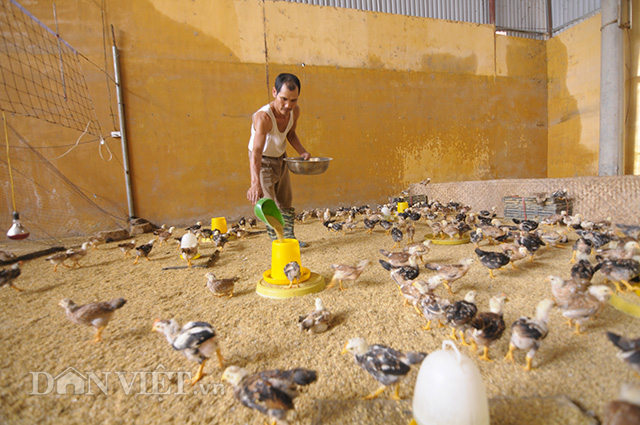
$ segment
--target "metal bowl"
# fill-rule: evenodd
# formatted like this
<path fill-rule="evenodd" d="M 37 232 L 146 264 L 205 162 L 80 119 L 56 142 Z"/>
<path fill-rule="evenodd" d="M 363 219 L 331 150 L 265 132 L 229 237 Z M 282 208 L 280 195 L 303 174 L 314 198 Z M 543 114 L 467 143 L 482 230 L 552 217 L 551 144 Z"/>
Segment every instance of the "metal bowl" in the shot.
<path fill-rule="evenodd" d="M 287 164 L 290 171 L 296 174 L 309 175 L 313 175 L 320 174 L 326 171 L 332 158 L 326 157 L 312 157 L 308 160 L 303 160 L 302 157 L 292 157 L 284 159 Z"/>

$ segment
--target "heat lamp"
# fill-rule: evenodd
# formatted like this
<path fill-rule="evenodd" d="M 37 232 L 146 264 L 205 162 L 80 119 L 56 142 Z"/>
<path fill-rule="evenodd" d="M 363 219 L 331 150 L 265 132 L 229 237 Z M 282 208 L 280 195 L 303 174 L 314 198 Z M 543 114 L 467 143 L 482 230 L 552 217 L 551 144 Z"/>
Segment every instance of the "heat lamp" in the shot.
<path fill-rule="evenodd" d="M 13 223 L 11 227 L 7 233 L 7 237 L 13 240 L 19 240 L 27 238 L 30 234 L 24 227 L 21 222 L 19 216 L 19 212 L 13 211 Z"/>

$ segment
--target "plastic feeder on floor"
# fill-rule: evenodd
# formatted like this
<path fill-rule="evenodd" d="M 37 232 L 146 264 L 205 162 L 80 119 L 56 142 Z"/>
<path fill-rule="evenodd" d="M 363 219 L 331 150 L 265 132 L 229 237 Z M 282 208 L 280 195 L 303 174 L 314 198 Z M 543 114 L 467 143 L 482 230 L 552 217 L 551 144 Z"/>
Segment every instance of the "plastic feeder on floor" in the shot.
<path fill-rule="evenodd" d="M 302 266 L 299 243 L 297 239 L 279 239 L 272 241 L 272 249 L 271 268 L 263 273 L 262 277 L 257 284 L 256 291 L 259 295 L 269 298 L 287 298 L 319 292 L 325 288 L 325 279 L 319 275 Z M 271 226 L 266 216 L 273 217 L 284 226 L 284 221 L 281 214 L 274 201 L 263 197 L 256 205 L 254 209 L 255 215 L 267 225 Z M 301 266 L 301 275 L 297 286 L 289 288 L 290 283 L 284 272 L 284 267 L 293 260 Z"/>
<path fill-rule="evenodd" d="M 222 233 L 227 233 L 227 225 L 226 218 L 224 217 L 217 217 L 211 219 L 211 229 L 212 231 L 217 229 L 218 230 Z"/>

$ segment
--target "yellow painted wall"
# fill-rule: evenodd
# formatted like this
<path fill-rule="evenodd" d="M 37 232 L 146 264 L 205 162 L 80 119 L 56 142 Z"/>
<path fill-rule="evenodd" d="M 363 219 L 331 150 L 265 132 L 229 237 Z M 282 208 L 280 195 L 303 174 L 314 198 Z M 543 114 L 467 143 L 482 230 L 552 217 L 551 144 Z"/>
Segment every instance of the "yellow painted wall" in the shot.
<path fill-rule="evenodd" d="M 640 7 L 633 7 L 632 26 L 635 30 L 628 30 L 625 32 L 626 36 L 625 63 L 628 63 L 626 80 L 625 149 L 625 174 L 629 174 L 640 175 L 640 101 L 638 94 L 640 91 L 640 31 L 636 30 L 640 27 Z"/>
<path fill-rule="evenodd" d="M 600 101 L 601 15 L 597 14 L 589 19 L 555 36 L 547 42 L 548 86 L 549 93 L 548 100 L 549 127 L 548 178 L 557 178 L 598 175 Z M 640 174 L 640 145 L 638 97 L 639 74 L 638 58 L 640 54 L 640 35 L 638 31 L 625 30 L 624 36 L 625 48 L 625 71 L 626 91 L 624 124 L 625 128 L 625 174 Z M 633 27 L 637 28 L 640 23 L 640 11 L 634 10 Z"/>
<path fill-rule="evenodd" d="M 181 225 L 220 214 L 230 217 L 252 214 L 245 195 L 249 182 L 247 152 L 251 113 L 270 100 L 269 89 L 279 71 L 295 72 L 302 80 L 300 103 L 302 114 L 298 129 L 303 144 L 314 155 L 335 157 L 327 173 L 317 176 L 293 176 L 295 203 L 298 208 L 357 203 L 376 203 L 429 176 L 435 182 L 509 178 L 541 178 L 567 172 L 550 159 L 553 148 L 551 119 L 561 122 L 550 97 L 577 96 L 572 78 L 574 63 L 567 62 L 564 77 L 557 54 L 579 57 L 580 41 L 563 39 L 562 44 L 502 36 L 495 36 L 492 26 L 416 18 L 275 1 L 229 0 L 177 2 L 169 0 L 107 0 L 103 2 L 60 0 L 56 2 L 60 35 L 96 65 L 81 59 L 104 136 L 118 128 L 115 92 L 99 68 L 112 72 L 110 43 L 113 24 L 121 55 L 134 198 L 137 215 L 155 222 Z M 50 161 L 42 181 L 32 178 L 19 196 L 19 209 L 50 233 L 69 234 L 69 225 L 59 225 L 54 232 L 42 205 L 51 213 L 65 192 L 75 230 L 80 233 L 107 226 L 127 216 L 119 139 L 105 139 L 115 159 L 101 159 L 98 141 L 81 144 L 61 159 L 53 159 L 74 144 L 80 134 L 29 118 L 10 116 L 9 123 Z M 51 0 L 22 4 L 51 28 L 55 28 Z M 547 86 L 547 72 L 566 81 L 553 90 Z M 40 163 L 22 164 L 24 176 L 35 175 Z M 562 99 L 566 110 L 579 111 L 569 100 Z M 590 38 L 599 37 L 599 29 L 587 29 Z M 0 199 L 10 199 L 7 184 Z M 589 93 L 588 81 L 578 89 Z M 586 171 L 573 165 L 570 173 Z M 581 118 L 582 134 L 588 127 Z M 8 228 L 3 216 L 0 225 Z"/>

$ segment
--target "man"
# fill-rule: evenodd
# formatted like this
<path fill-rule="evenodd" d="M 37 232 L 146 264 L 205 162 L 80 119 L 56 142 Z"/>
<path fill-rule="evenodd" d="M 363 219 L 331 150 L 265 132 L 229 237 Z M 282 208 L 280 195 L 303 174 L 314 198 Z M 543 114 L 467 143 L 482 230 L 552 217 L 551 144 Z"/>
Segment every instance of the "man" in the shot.
<path fill-rule="evenodd" d="M 293 228 L 294 218 L 294 209 L 292 205 L 292 193 L 288 169 L 284 160 L 286 156 L 286 144 L 287 140 L 304 160 L 308 160 L 311 156 L 302 145 L 296 133 L 297 122 L 300 115 L 300 109 L 297 103 L 301 87 L 299 79 L 293 74 L 282 73 L 276 78 L 272 94 L 275 99 L 257 111 L 252 117 L 251 137 L 248 145 L 250 161 L 251 186 L 247 192 L 247 197 L 254 205 L 259 199 L 266 197 L 274 200 L 281 212 L 284 220 L 284 237 L 295 239 Z M 273 241 L 277 236 L 272 228 L 268 227 L 269 235 Z M 305 242 L 300 242 L 301 247 L 307 246 Z"/>

